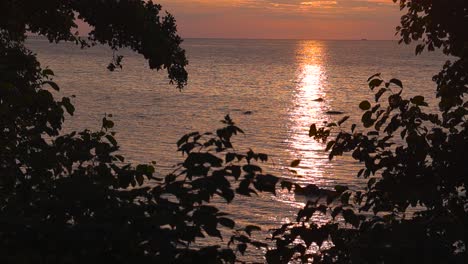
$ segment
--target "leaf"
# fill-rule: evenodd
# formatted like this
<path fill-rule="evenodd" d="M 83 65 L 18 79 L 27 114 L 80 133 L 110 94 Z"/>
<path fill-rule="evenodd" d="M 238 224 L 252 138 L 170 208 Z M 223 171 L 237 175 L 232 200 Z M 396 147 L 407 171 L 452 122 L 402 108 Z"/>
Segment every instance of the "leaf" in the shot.
<path fill-rule="evenodd" d="M 234 160 L 236 156 L 236 154 L 234 153 L 227 153 L 225 159 L 226 163 L 228 163 Z"/>
<path fill-rule="evenodd" d="M 401 80 L 394 78 L 393 78 L 388 82 L 394 84 L 400 87 L 401 88 L 403 88 L 403 84 Z"/>
<path fill-rule="evenodd" d="M 368 128 L 373 125 L 373 124 L 375 120 L 372 119 L 372 113 L 371 111 L 367 111 L 367 112 L 363 114 L 362 118 L 361 122 L 362 120 L 363 125 L 367 128 Z"/>
<path fill-rule="evenodd" d="M 336 123 L 338 123 L 338 125 L 341 125 L 342 124 L 350 118 L 350 116 L 346 116 L 344 117 Z"/>
<path fill-rule="evenodd" d="M 402 99 L 400 95 L 398 94 L 392 94 L 392 95 L 388 97 L 389 106 L 392 108 L 396 108 L 399 107 L 402 101 Z"/>
<path fill-rule="evenodd" d="M 50 69 L 47 68 L 47 69 L 42 70 L 42 74 L 44 75 L 48 75 L 46 76 L 50 75 L 54 75 L 54 72 Z"/>
<path fill-rule="evenodd" d="M 381 73 L 377 73 L 373 75 L 368 78 L 367 82 L 369 82 L 376 77 L 380 77 L 381 75 Z"/>
<path fill-rule="evenodd" d="M 359 104 L 359 108 L 362 110 L 369 110 L 371 108 L 371 104 L 367 101 L 363 101 Z"/>
<path fill-rule="evenodd" d="M 203 229 L 209 236 L 214 237 L 222 238 L 222 236 L 219 230 L 212 226 L 208 225 L 203 225 Z"/>
<path fill-rule="evenodd" d="M 252 232 L 253 231 L 261 231 L 261 228 L 257 226 L 253 225 L 249 225 L 245 227 L 245 231 L 250 237 Z"/>
<path fill-rule="evenodd" d="M 227 203 L 231 203 L 235 196 L 234 191 L 232 189 L 228 188 L 224 188 L 221 193 L 220 196 L 224 198 L 227 202 Z"/>
<path fill-rule="evenodd" d="M 315 124 L 312 124 L 310 127 L 309 133 L 309 137 L 311 137 L 316 136 L 317 132 L 317 129 Z"/>
<path fill-rule="evenodd" d="M 382 126 L 382 124 L 383 126 L 389 117 L 389 116 L 387 113 L 383 115 L 381 119 L 377 122 L 376 121 L 375 128 L 376 130 L 380 130 Z"/>
<path fill-rule="evenodd" d="M 422 96 L 416 96 L 414 97 L 410 100 L 411 102 L 412 103 L 419 106 L 419 105 L 423 105 L 424 103 L 425 98 Z"/>
<path fill-rule="evenodd" d="M 369 86 L 371 89 L 372 90 L 376 87 L 380 86 L 383 82 L 383 80 L 379 79 L 373 79 L 373 80 L 369 82 Z"/>
<path fill-rule="evenodd" d="M 408 130 L 406 129 L 405 129 L 401 131 L 400 135 L 402 139 L 404 139 L 406 135 Z"/>
<path fill-rule="evenodd" d="M 189 138 L 189 135 L 187 134 L 183 136 L 177 141 L 177 145 L 179 148 L 181 144 L 182 146 L 182 144 L 187 142 Z"/>
<path fill-rule="evenodd" d="M 276 185 L 279 180 L 278 177 L 272 175 L 266 174 L 268 175 L 257 175 L 256 180 L 254 183 L 255 188 L 260 191 L 271 192 L 269 193 L 275 194 L 276 192 Z"/>
<path fill-rule="evenodd" d="M 124 162 L 125 158 L 121 155 L 115 155 L 115 159 L 116 157 L 120 162 Z"/>
<path fill-rule="evenodd" d="M 358 172 L 357 176 L 358 178 L 362 176 L 365 170 L 366 169 L 362 169 Z"/>
<path fill-rule="evenodd" d="M 237 248 L 238 248 L 239 251 L 243 256 L 247 248 L 247 244 L 241 243 L 243 244 L 238 244 Z"/>
<path fill-rule="evenodd" d="M 293 168 L 298 166 L 300 164 L 301 160 L 299 159 L 295 159 L 297 160 L 292 161 L 290 165 L 290 167 L 294 167 Z"/>
<path fill-rule="evenodd" d="M 152 175 L 155 171 L 154 167 L 149 165 L 139 164 L 138 166 L 137 164 L 136 171 L 138 171 L 140 173 L 147 175 Z"/>
<path fill-rule="evenodd" d="M 108 128 L 113 128 L 114 126 L 114 122 L 110 120 L 106 119 L 108 118 L 103 118 L 102 123 L 102 127 L 107 129 Z"/>
<path fill-rule="evenodd" d="M 231 229 L 233 229 L 235 226 L 235 222 L 232 220 L 228 218 L 223 217 L 219 217 L 221 218 L 218 218 L 218 222 L 222 225 Z"/>
<path fill-rule="evenodd" d="M 116 69 L 116 67 L 114 63 L 109 63 L 107 67 L 108 70 L 112 72 Z"/>
<path fill-rule="evenodd" d="M 386 88 L 381 88 L 375 95 L 375 101 L 378 102 L 380 98 L 387 90 Z"/>
<path fill-rule="evenodd" d="M 75 110 L 75 108 L 68 97 L 63 97 L 62 100 L 62 104 L 65 108 L 67 112 L 71 115 L 73 115 Z"/>
<path fill-rule="evenodd" d="M 380 107 L 380 104 L 376 104 L 374 107 L 373 106 L 371 110 L 374 114 Z M 378 113 L 378 116 L 382 114 L 381 113 L 386 112 L 383 110 L 378 111 L 381 112 L 379 115 Z"/>
<path fill-rule="evenodd" d="M 50 81 L 45 81 L 44 80 L 43 85 L 46 84 L 50 85 L 54 90 L 59 91 L 60 91 L 60 89 L 58 85 L 54 82 Z"/>
<path fill-rule="evenodd" d="M 326 151 L 328 151 L 334 146 L 336 142 L 335 141 L 332 141 L 328 142 L 326 147 Z"/>
<path fill-rule="evenodd" d="M 138 175 L 136 175 L 135 178 L 138 183 L 140 186 L 143 185 L 144 181 L 144 179 L 142 175 L 140 174 Z"/>
<path fill-rule="evenodd" d="M 265 162 L 269 161 L 268 160 L 268 155 L 263 153 L 259 153 L 258 155 L 258 159 L 259 157 L 260 161 Z"/>
<path fill-rule="evenodd" d="M 360 221 L 359 219 L 351 209 L 346 209 L 348 210 L 344 210 L 342 214 L 346 222 L 351 224 L 355 227 L 358 228 L 360 223 Z"/>
<path fill-rule="evenodd" d="M 118 144 L 114 137 L 110 135 L 107 135 L 105 136 L 111 144 L 115 147 L 117 147 Z"/>
<path fill-rule="evenodd" d="M 261 167 L 255 165 L 247 164 L 242 167 L 243 171 L 247 172 L 248 173 L 262 172 L 262 171 Z"/>
<path fill-rule="evenodd" d="M 420 44 L 416 46 L 415 53 L 417 55 L 421 54 L 425 47 L 425 46 L 424 44 Z"/>

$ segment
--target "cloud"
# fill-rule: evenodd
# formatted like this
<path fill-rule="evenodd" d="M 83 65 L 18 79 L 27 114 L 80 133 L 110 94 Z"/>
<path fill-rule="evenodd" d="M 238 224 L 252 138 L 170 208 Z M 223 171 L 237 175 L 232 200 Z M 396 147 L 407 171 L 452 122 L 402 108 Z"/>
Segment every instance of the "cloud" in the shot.
<path fill-rule="evenodd" d="M 296 38 L 313 38 L 318 35 L 322 38 L 341 38 L 340 34 L 345 38 L 358 34 L 372 34 L 379 38 L 393 38 L 394 30 L 399 18 L 399 8 L 390 0 L 153 0 L 175 15 L 178 21 L 179 28 L 184 35 L 206 37 L 249 37 Z M 363 36 L 368 39 L 372 36 Z M 374 33 L 370 30 L 379 31 Z"/>
<path fill-rule="evenodd" d="M 325 8 L 336 7 L 337 5 L 337 1 L 311 1 L 307 2 L 301 2 L 300 5 L 303 6 L 309 6 L 319 8 Z"/>
<path fill-rule="evenodd" d="M 394 9 L 395 5 L 392 0 L 158 0 L 165 7 L 169 7 L 169 10 L 175 10 L 193 14 L 198 13 L 202 14 L 226 11 L 231 12 L 237 11 L 246 13 L 253 12 L 260 12 L 256 15 L 281 13 L 291 15 L 295 14 L 320 15 L 330 15 L 329 17 L 340 15 L 351 16 L 358 16 L 361 14 L 378 10 L 383 11 L 386 9 Z"/>

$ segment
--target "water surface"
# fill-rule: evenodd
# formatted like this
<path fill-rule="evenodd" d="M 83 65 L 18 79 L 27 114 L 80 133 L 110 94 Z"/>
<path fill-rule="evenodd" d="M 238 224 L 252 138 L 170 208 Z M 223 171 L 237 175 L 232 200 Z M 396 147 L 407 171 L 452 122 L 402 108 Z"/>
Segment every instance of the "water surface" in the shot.
<path fill-rule="evenodd" d="M 169 84 L 164 72 L 150 71 L 142 57 L 126 51 L 123 70 L 110 73 L 106 69 L 112 53 L 103 46 L 82 50 L 70 44 L 50 45 L 44 39 L 30 39 L 29 48 L 38 53 L 43 66 L 49 66 L 57 74 L 56 81 L 62 86 L 62 95 L 75 95 L 76 115 L 66 123 L 66 130 L 90 128 L 98 129 L 104 113 L 112 113 L 116 124 L 117 137 L 122 147 L 122 151 L 130 161 L 141 162 L 156 161 L 162 174 L 183 158 L 176 151 L 175 141 L 185 133 L 193 131 L 210 131 L 221 126 L 219 121 L 228 113 L 246 133 L 235 140 L 238 150 L 246 150 L 250 147 L 256 151 L 271 154 L 271 161 L 268 165 L 270 172 L 305 184 L 312 183 L 325 187 L 346 183 L 357 189 L 363 183 L 354 177 L 360 166 L 346 156 L 330 162 L 322 144 L 307 137 L 310 124 L 335 121 L 346 115 L 352 115 L 349 124 L 360 119 L 361 112 L 358 107 L 359 101 L 373 98 L 366 83 L 367 77 L 380 71 L 386 79 L 397 77 L 405 83 L 405 94 L 424 94 L 431 98 L 435 88 L 431 78 L 441 67 L 447 58 L 435 53 L 415 57 L 413 47 L 399 46 L 395 41 L 320 41 L 298 40 L 237 40 L 189 39 L 184 42 L 189 61 L 189 84 L 182 92 Z M 226 208 L 242 218 L 241 223 L 262 225 L 267 228 L 276 226 L 280 223 L 294 219 L 294 214 L 303 201 L 287 194 L 283 194 L 278 197 L 264 195 L 259 199 L 242 199 Z M 302 160 L 295 176 L 288 169 L 291 161 L 298 158 Z M 345 115 L 328 115 L 326 111 L 341 111 Z"/>

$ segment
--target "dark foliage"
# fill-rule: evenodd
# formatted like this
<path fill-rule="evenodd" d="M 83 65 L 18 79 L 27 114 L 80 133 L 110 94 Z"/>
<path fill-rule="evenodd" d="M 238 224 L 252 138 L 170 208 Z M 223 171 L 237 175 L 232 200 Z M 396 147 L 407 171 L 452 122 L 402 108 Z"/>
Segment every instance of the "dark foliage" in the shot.
<path fill-rule="evenodd" d="M 26 36 L 26 32 L 34 33 L 45 36 L 52 42 L 70 41 L 85 47 L 97 44 L 103 44 L 108 45 L 115 51 L 123 47 L 127 47 L 143 55 L 148 61 L 150 69 L 158 69 L 166 68 L 171 81 L 175 81 L 180 89 L 187 81 L 187 74 L 185 67 L 188 63 L 185 56 L 185 52 L 180 46 L 182 39 L 177 35 L 175 20 L 171 14 L 161 14 L 161 6 L 148 1 L 138 0 L 106 0 L 102 1 L 90 0 L 1 0 L 0 5 L 0 26 L 2 37 L 12 41 L 23 42 Z M 77 19 L 84 21 L 92 27 L 87 37 L 81 37 L 76 24 Z M 108 67 L 111 71 L 117 67 L 121 67 L 122 56 L 115 55 Z"/>
<path fill-rule="evenodd" d="M 153 69 L 168 69 L 170 79 L 182 88 L 187 77 L 184 67 L 187 63 L 177 35 L 173 16 L 160 16 L 161 7 L 150 2 L 132 0 L 82 1 L 35 1 L 7 0 L 0 2 L 0 192 L 0 263 L 128 263 L 150 261 L 157 263 L 232 263 L 249 248 L 267 248 L 268 244 L 251 239 L 251 233 L 260 229 L 255 226 L 238 226 L 233 218 L 212 204 L 213 198 L 231 203 L 236 195 L 250 196 L 260 192 L 275 193 L 279 187 L 310 197 L 310 201 L 299 211 L 296 221 L 272 231 L 273 246 L 267 249 L 266 260 L 270 263 L 307 262 L 328 263 L 464 263 L 466 259 L 468 208 L 466 197 L 468 146 L 466 116 L 468 104 L 464 98 L 467 87 L 466 31 L 456 28 L 466 24 L 467 1 L 399 1 L 406 12 L 399 29 L 403 42 L 419 41 L 430 50 L 440 48 L 454 57 L 434 79 L 437 84 L 440 112 L 426 112 L 427 103 L 423 96 L 402 98 L 403 83 L 396 79 L 386 81 L 378 74 L 369 78 L 369 86 L 375 93 L 375 103 L 361 102 L 362 126 L 352 125 L 350 130 L 345 129 L 346 117 L 326 127 L 311 126 L 309 135 L 317 140 L 327 140 L 335 129 L 338 135 L 326 144 L 332 158 L 348 153 L 364 165 L 358 176 L 368 183 L 364 190 L 351 190 L 345 186 L 336 186 L 334 190 L 326 190 L 314 185 L 300 186 L 265 173 L 259 165 L 268 160 L 268 155 L 251 151 L 239 153 L 232 148 L 231 137 L 242 132 L 227 115 L 223 121 L 224 127 L 212 133 L 189 133 L 176 143 L 186 158 L 169 175 L 161 176 L 155 172 L 154 164 L 131 165 L 119 154 L 111 116 L 104 116 L 101 130 L 62 134 L 61 127 L 67 113 L 72 115 L 75 109 L 69 98 L 56 99 L 53 92 L 60 88 L 53 80 L 53 70 L 41 68 L 35 56 L 23 46 L 27 30 L 48 37 L 51 42 L 72 41 L 85 47 L 99 43 L 108 45 L 115 50 L 126 46 L 144 55 Z M 76 17 L 84 20 L 94 28 L 85 40 L 74 33 Z M 117 54 L 108 68 L 120 67 L 121 58 Z M 312 220 L 318 215 L 330 220 L 320 225 Z M 193 246 L 208 237 L 203 246 Z M 290 166 L 298 166 L 300 161 L 295 159 Z M 417 54 L 425 48 L 418 46 Z M 218 240 L 228 235 L 228 240 Z"/>
<path fill-rule="evenodd" d="M 185 161 L 179 164 L 174 172 L 164 177 L 157 177 L 153 164 L 132 165 L 125 162 L 124 157 L 115 153 L 119 148 L 111 128 L 115 125 L 106 115 L 102 121 L 102 128 L 98 131 L 87 130 L 68 134 L 60 133 L 65 114 L 73 114 L 74 108 L 69 99 L 55 100 L 52 92 L 60 87 L 52 81 L 53 73 L 50 69 L 41 69 L 35 57 L 20 44 L 2 39 L 0 45 L 1 70 L 0 95 L 1 145 L 0 158 L 0 259 L 2 263 L 127 263 L 149 261 L 164 263 L 234 262 L 237 252 L 244 253 L 248 246 L 265 247 L 264 243 L 250 239 L 251 232 L 261 228 L 254 226 L 238 227 L 229 215 L 208 204 L 215 195 L 231 203 L 236 193 L 249 196 L 259 191 L 275 193 L 277 178 L 263 173 L 256 162 L 265 162 L 269 157 L 250 151 L 244 154 L 237 153 L 232 149 L 231 136 L 242 132 L 227 115 L 223 122 L 226 126 L 213 133 L 193 133 L 183 136 L 178 143 L 179 150 L 186 155 Z M 222 229 L 232 231 L 231 239 L 222 247 L 214 240 L 209 240 L 216 245 L 194 248 L 190 245 L 199 240 L 208 237 L 221 238 Z"/>
<path fill-rule="evenodd" d="M 66 114 L 73 115 L 74 107 L 69 98 L 56 99 L 54 93 L 60 87 L 53 81 L 54 73 L 49 69 L 42 69 L 35 55 L 23 46 L 27 31 L 46 36 L 51 42 L 74 41 L 84 47 L 98 43 L 109 45 L 113 49 L 127 47 L 144 55 L 154 69 L 167 68 L 170 78 L 181 88 L 188 79 L 184 67 L 187 63 L 177 35 L 173 17 L 169 15 L 160 18 L 160 6 L 142 1 L 0 1 L 0 126 L 0 263 L 128 263 L 150 261 L 158 263 L 234 262 L 236 252 L 244 253 L 248 244 L 263 248 L 264 244 L 250 239 L 251 232 L 260 229 L 254 226 L 240 227 L 223 212 L 207 203 L 216 195 L 230 202 L 237 193 L 248 195 L 257 191 L 275 192 L 276 178 L 261 173 L 253 161 L 267 159 L 266 155 L 249 152 L 244 155 L 232 152 L 230 138 L 240 131 L 227 116 L 224 122 L 226 127 L 213 134 L 192 133 L 182 138 L 179 143 L 180 151 L 188 156 L 172 174 L 158 178 L 153 164 L 127 164 L 123 156 L 116 154 L 119 148 L 112 128 L 114 124 L 108 115 L 104 117 L 100 131 L 87 130 L 63 135 L 61 130 Z M 197 237 L 221 237 L 220 225 L 233 231 L 231 240 L 222 247 L 217 244 L 195 249 L 191 246 Z M 94 28 L 86 40 L 73 33 L 76 17 L 86 21 Z M 240 182 L 239 186 L 233 185 L 235 181 Z M 108 67 L 112 69 L 117 66 L 112 64 Z M 118 63 L 122 57 L 115 57 Z"/>

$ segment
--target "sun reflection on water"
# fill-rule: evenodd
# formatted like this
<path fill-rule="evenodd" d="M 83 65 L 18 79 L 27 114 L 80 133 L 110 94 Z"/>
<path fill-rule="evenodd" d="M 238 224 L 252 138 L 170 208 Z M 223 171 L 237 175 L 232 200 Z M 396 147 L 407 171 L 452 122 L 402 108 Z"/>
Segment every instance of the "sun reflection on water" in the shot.
<path fill-rule="evenodd" d="M 327 103 L 327 94 L 325 88 L 327 84 L 327 74 L 325 66 L 325 62 L 327 54 L 326 47 L 322 43 L 314 41 L 304 41 L 299 43 L 296 58 L 298 65 L 297 73 L 296 90 L 293 107 L 290 113 L 290 122 L 288 144 L 292 157 L 302 160 L 299 166 L 291 169 L 297 172 L 297 176 L 293 176 L 296 182 L 303 183 L 312 183 L 322 186 L 327 186 L 329 183 L 327 179 L 323 177 L 326 170 L 331 165 L 324 150 L 324 144 L 309 137 L 308 133 L 311 124 L 315 123 L 320 126 L 323 122 L 327 122 L 328 118 L 325 114 Z"/>

